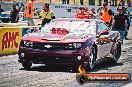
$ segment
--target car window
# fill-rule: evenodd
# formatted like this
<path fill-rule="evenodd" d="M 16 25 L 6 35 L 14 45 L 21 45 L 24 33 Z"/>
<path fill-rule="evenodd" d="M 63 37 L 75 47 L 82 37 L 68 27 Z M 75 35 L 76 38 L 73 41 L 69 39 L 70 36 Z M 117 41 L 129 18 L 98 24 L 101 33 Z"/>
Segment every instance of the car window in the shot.
<path fill-rule="evenodd" d="M 8 14 L 2 14 L 1 17 L 8 17 L 10 15 Z"/>
<path fill-rule="evenodd" d="M 91 35 L 96 34 L 96 22 L 94 21 L 83 21 L 79 20 L 81 21 L 71 20 L 54 20 L 56 21 L 52 21 L 44 26 L 43 28 L 42 26 L 41 32 L 44 33 L 48 33 L 52 32 L 52 29 L 56 28 L 56 29 L 60 28 L 61 29 L 65 29 L 71 33 L 77 33 L 75 34 L 80 33 L 84 32 L 82 33 L 93 34 Z"/>
<path fill-rule="evenodd" d="M 98 32 L 97 30 L 98 33 L 102 31 L 103 30 L 107 30 L 108 29 L 107 25 L 102 22 L 99 22 L 98 25 Z"/>
<path fill-rule="evenodd" d="M 85 33 L 95 35 L 96 33 L 96 25 L 93 25 L 89 26 L 87 29 L 86 27 Z"/>

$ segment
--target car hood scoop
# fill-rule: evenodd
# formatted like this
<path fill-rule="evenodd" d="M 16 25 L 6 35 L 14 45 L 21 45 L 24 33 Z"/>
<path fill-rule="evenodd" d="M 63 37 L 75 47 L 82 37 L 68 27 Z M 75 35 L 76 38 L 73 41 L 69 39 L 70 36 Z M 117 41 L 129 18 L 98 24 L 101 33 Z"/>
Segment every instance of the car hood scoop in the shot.
<path fill-rule="evenodd" d="M 41 36 L 41 40 L 54 41 L 59 41 L 65 38 L 66 35 L 62 35 L 54 34 L 44 34 Z"/>

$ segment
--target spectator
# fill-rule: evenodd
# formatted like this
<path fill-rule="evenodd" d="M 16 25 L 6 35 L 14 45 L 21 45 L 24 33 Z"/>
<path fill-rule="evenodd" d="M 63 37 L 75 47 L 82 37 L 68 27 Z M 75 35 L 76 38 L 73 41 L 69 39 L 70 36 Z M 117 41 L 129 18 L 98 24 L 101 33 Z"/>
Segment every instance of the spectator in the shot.
<path fill-rule="evenodd" d="M 13 0 L 13 4 L 17 5 L 16 6 L 16 9 L 20 10 L 19 9 L 19 1 L 17 0 Z"/>
<path fill-rule="evenodd" d="M 66 0 L 62 0 L 62 4 L 66 4 Z"/>
<path fill-rule="evenodd" d="M 117 6 L 117 0 L 110 0 L 111 6 Z"/>
<path fill-rule="evenodd" d="M 105 3 L 108 3 L 108 0 L 104 0 Z"/>
<path fill-rule="evenodd" d="M 101 3 L 102 0 L 98 0 L 98 6 L 101 6 L 102 5 L 102 1 Z"/>
<path fill-rule="evenodd" d="M 127 25 L 128 23 L 127 31 L 125 31 L 125 36 L 124 34 L 125 40 L 128 40 L 127 36 L 130 26 L 130 13 L 127 9 L 127 6 L 123 6 L 123 13 L 126 17 L 127 15 Z"/>
<path fill-rule="evenodd" d="M 55 15 L 53 11 L 51 9 L 50 11 L 49 4 L 44 4 L 43 9 L 40 14 L 40 18 L 42 21 L 42 27 L 47 23 L 48 23 L 53 19 L 55 19 Z"/>
<path fill-rule="evenodd" d="M 69 4 L 69 0 L 62 0 L 62 4 Z"/>
<path fill-rule="evenodd" d="M 93 14 L 96 14 L 95 9 L 93 7 L 91 10 Z"/>
<path fill-rule="evenodd" d="M 69 0 L 67 0 L 67 4 L 69 4 Z"/>
<path fill-rule="evenodd" d="M 124 0 L 120 0 L 119 4 L 117 5 L 122 6 L 126 5 L 125 4 L 125 1 Z"/>
<path fill-rule="evenodd" d="M 80 7 L 78 11 L 76 12 L 75 17 L 80 19 L 87 18 L 88 18 L 88 17 L 85 12 L 86 12 L 86 8 Z M 87 9 L 88 11 L 88 8 Z"/>
<path fill-rule="evenodd" d="M 19 12 L 16 8 L 16 4 L 13 4 L 12 6 L 13 8 L 10 14 L 10 19 L 11 23 L 17 23 L 19 19 Z"/>
<path fill-rule="evenodd" d="M 115 15 L 112 23 L 113 30 L 118 31 L 119 32 L 121 36 L 121 41 L 123 46 L 124 33 L 127 29 L 126 30 L 127 26 L 127 17 L 123 14 L 123 10 L 122 6 L 121 6 L 117 8 L 117 12 L 118 10 L 119 14 Z"/>
<path fill-rule="evenodd" d="M 21 12 L 25 9 L 24 1 L 22 0 L 22 2 L 20 2 L 19 9 L 20 13 Z"/>
<path fill-rule="evenodd" d="M 21 8 L 25 8 L 25 6 L 23 2 L 25 1 L 22 0 L 20 7 Z"/>
<path fill-rule="evenodd" d="M 96 13 L 94 8 L 92 8 L 91 11 L 92 14 L 94 19 L 96 18 Z"/>
<path fill-rule="evenodd" d="M 103 5 L 103 10 L 99 12 L 99 16 L 101 16 L 102 21 L 104 21 L 110 28 L 111 26 L 112 21 L 114 14 L 114 13 L 110 8 L 109 10 L 108 5 L 109 4 L 105 3 Z"/>
<path fill-rule="evenodd" d="M 0 15 L 3 11 L 4 13 L 4 11 L 1 6 L 0 4 Z"/>
<path fill-rule="evenodd" d="M 76 12 L 75 16 L 76 18 L 85 19 L 94 18 L 95 15 L 91 12 L 93 11 L 88 11 L 88 8 L 86 7 L 82 8 L 79 8 L 78 12 Z"/>
<path fill-rule="evenodd" d="M 95 17 L 100 20 L 101 20 L 101 14 L 103 10 L 103 7 L 101 7 L 97 9 L 97 14 L 99 14 Z"/>
<path fill-rule="evenodd" d="M 80 5 L 81 5 L 85 4 L 83 2 L 83 0 L 80 0 Z"/>
<path fill-rule="evenodd" d="M 34 14 L 34 1 L 36 0 L 30 0 L 27 4 L 25 12 L 25 17 L 27 18 L 27 22 L 28 26 L 34 26 L 35 24 L 33 20 Z"/>

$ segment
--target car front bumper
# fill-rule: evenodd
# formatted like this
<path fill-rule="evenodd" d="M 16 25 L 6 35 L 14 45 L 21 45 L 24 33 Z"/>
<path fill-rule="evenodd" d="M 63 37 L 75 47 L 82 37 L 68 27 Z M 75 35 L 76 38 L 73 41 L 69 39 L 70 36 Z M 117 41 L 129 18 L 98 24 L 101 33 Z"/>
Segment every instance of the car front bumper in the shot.
<path fill-rule="evenodd" d="M 84 64 L 84 65 L 88 63 L 89 51 L 89 49 L 72 50 L 43 50 L 28 48 L 21 48 L 19 51 L 19 60 L 18 60 L 20 63 L 25 62 L 29 62 L 37 64 L 78 64 L 76 65 Z"/>

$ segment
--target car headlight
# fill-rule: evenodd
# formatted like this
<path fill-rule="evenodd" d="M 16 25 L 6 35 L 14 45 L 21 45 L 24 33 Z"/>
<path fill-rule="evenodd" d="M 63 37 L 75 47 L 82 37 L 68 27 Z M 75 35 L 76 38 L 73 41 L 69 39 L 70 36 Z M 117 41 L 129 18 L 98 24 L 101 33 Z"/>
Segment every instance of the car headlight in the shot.
<path fill-rule="evenodd" d="M 73 44 L 74 48 L 81 48 L 82 46 L 82 44 L 80 43 L 75 43 Z"/>
<path fill-rule="evenodd" d="M 73 48 L 73 44 L 69 44 L 68 47 L 68 48 L 72 49 Z"/>
<path fill-rule="evenodd" d="M 76 48 L 77 49 L 82 47 L 82 44 L 80 43 L 72 43 L 74 44 L 70 44 L 69 43 L 68 48 L 72 49 L 70 48 Z"/>
<path fill-rule="evenodd" d="M 24 41 L 24 46 L 29 47 L 33 47 L 33 42 L 28 41 Z"/>

